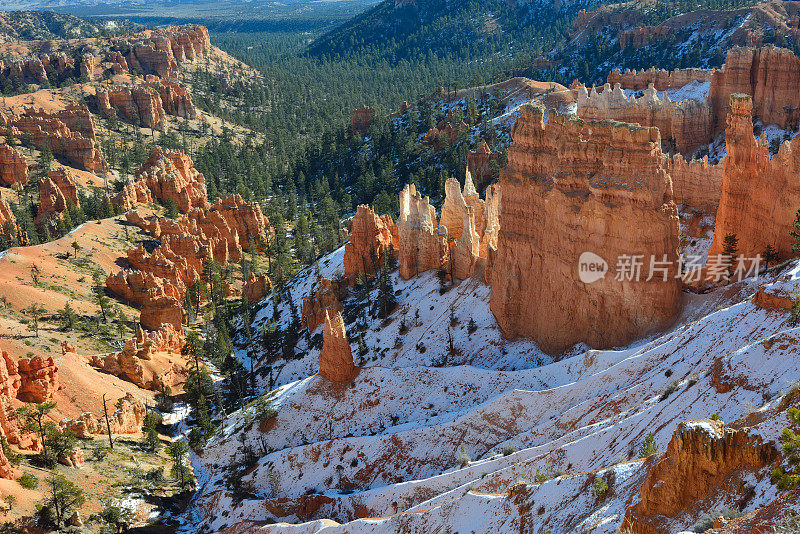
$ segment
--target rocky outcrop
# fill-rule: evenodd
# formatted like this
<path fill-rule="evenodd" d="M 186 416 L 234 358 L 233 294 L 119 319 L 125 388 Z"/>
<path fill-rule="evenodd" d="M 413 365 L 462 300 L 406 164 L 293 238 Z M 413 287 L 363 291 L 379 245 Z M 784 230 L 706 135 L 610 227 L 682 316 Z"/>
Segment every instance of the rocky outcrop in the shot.
<path fill-rule="evenodd" d="M 339 296 L 341 289 L 339 285 L 326 278 L 321 278 L 318 287 L 309 295 L 303 296 L 302 311 L 302 323 L 307 329 L 309 333 L 313 333 L 319 325 L 324 323 L 327 313 L 339 313 L 343 308 Z"/>
<path fill-rule="evenodd" d="M 56 391 L 60 388 L 57 368 L 52 357 L 33 356 L 35 357 L 19 359 L 17 363 L 20 380 L 20 386 L 16 397 L 24 402 L 41 403 L 51 399 Z"/>
<path fill-rule="evenodd" d="M 268 294 L 271 289 L 271 282 L 267 275 L 251 273 L 248 278 L 244 283 L 242 293 L 249 303 L 255 303 L 263 299 Z"/>
<path fill-rule="evenodd" d="M 108 169 L 107 165 L 95 143 L 96 126 L 93 118 L 87 107 L 81 104 L 70 104 L 65 109 L 52 113 L 31 108 L 26 109 L 21 116 L 7 117 L 0 115 L 0 132 L 4 134 L 11 133 L 18 138 L 29 138 L 36 147 L 48 147 L 54 155 L 62 157 L 73 164 L 85 170 L 96 173 L 102 173 Z"/>
<path fill-rule="evenodd" d="M 162 322 L 155 331 L 149 332 L 139 329 L 135 337 L 126 341 L 123 350 L 118 353 L 91 356 L 89 364 L 113 375 L 133 383 L 142 388 L 156 391 L 165 386 L 174 387 L 185 380 L 188 372 L 184 364 L 169 359 L 168 354 L 179 354 L 185 343 L 185 337 L 181 328 L 176 328 L 170 323 Z"/>
<path fill-rule="evenodd" d="M 377 216 L 369 206 L 360 205 L 350 223 L 350 240 L 345 245 L 343 264 L 345 277 L 349 277 L 357 273 L 374 274 L 381 268 L 384 253 L 391 247 L 394 252 L 398 250 L 398 235 L 397 226 L 389 215 Z"/>
<path fill-rule="evenodd" d="M 140 324 L 145 328 L 149 330 L 158 330 L 163 324 L 168 324 L 179 330 L 185 321 L 185 316 L 181 300 L 170 296 L 161 296 L 154 299 L 149 300 L 142 305 L 140 313 Z"/>
<path fill-rule="evenodd" d="M 709 142 L 714 131 L 715 123 L 711 107 L 706 100 L 684 100 L 680 102 L 672 102 L 667 93 L 663 93 L 660 98 L 655 88 L 651 83 L 639 99 L 634 95 L 627 97 L 620 84 L 616 83 L 613 88 L 607 83 L 599 94 L 594 86 L 590 92 L 584 85 L 578 89 L 578 116 L 585 119 L 610 119 L 660 128 L 662 142 L 667 147 L 682 153 L 688 153 Z"/>
<path fill-rule="evenodd" d="M 354 110 L 351 116 L 350 129 L 351 135 L 356 133 L 363 135 L 367 130 L 371 124 L 374 113 L 373 109 L 369 107 L 362 107 Z"/>
<path fill-rule="evenodd" d="M 482 140 L 476 151 L 470 151 L 467 155 L 467 170 L 471 173 L 478 188 L 483 188 L 490 183 L 495 173 L 495 167 L 499 162 L 499 153 L 493 153 L 485 140 Z"/>
<path fill-rule="evenodd" d="M 337 312 L 332 314 L 325 310 L 323 337 L 323 347 L 319 356 L 320 376 L 337 383 L 346 383 L 352 381 L 357 373 L 348 339 L 345 330 L 345 326 L 341 313 Z"/>
<path fill-rule="evenodd" d="M 712 69 L 701 69 L 693 68 L 670 71 L 652 68 L 647 70 L 633 70 L 627 69 L 623 72 L 619 69 L 613 69 L 607 78 L 607 83 L 613 87 L 618 83 L 625 89 L 643 90 L 653 85 L 656 90 L 661 91 L 683 87 L 692 82 L 711 82 L 716 71 Z"/>
<path fill-rule="evenodd" d="M 15 216 L 8 203 L 4 199 L 0 198 L 0 233 L 10 238 L 17 235 L 19 231 Z"/>
<path fill-rule="evenodd" d="M 760 140 L 754 138 L 752 130 L 752 100 L 750 96 L 734 94 L 730 98 L 730 112 L 728 116 L 726 135 L 727 154 L 724 163 L 722 192 L 715 225 L 714 240 L 709 251 L 710 256 L 722 253 L 724 236 L 734 233 L 738 239 L 738 252 L 749 258 L 764 252 L 767 245 L 772 245 L 782 260 L 792 257 L 792 241 L 788 236 L 800 202 L 800 183 L 797 179 L 800 168 L 800 151 L 796 150 L 797 140 L 784 141 L 775 157 L 770 156 L 768 143 L 764 137 Z"/>
<path fill-rule="evenodd" d="M 39 190 L 40 204 L 38 210 L 38 215 L 41 216 L 46 213 L 54 213 L 59 214 L 65 211 L 70 204 L 75 208 L 80 206 L 77 191 L 77 186 L 75 181 L 70 174 L 65 168 L 61 167 L 51 171 L 48 176 L 40 179 L 39 186 Z"/>
<path fill-rule="evenodd" d="M 112 434 L 134 434 L 140 432 L 146 413 L 146 406 L 129 392 L 115 403 L 116 409 L 109 417 L 109 425 Z M 95 415 L 89 412 L 85 412 L 75 419 L 63 419 L 60 425 L 82 439 L 88 439 L 95 435 L 107 434 L 108 430 L 105 419 L 103 415 Z"/>
<path fill-rule="evenodd" d="M 77 447 L 69 452 L 61 455 L 57 457 L 58 462 L 68 467 L 75 468 L 79 468 L 83 466 L 85 459 L 82 448 Z"/>
<path fill-rule="evenodd" d="M 586 121 L 552 113 L 545 126 L 541 107 L 526 105 L 513 129 L 508 165 L 501 172 L 499 184 L 502 196 L 498 242 L 492 272 L 491 310 L 506 336 L 532 336 L 546 352 L 558 353 L 581 341 L 595 348 L 617 346 L 670 323 L 678 311 L 680 292 L 675 270 L 678 242 L 678 216 L 673 196 L 671 180 L 666 172 L 658 129 L 605 121 Z M 651 272 L 645 264 L 637 281 L 632 255 L 641 256 L 640 261 L 658 260 L 665 269 Z M 632 269 L 624 269 L 627 254 Z M 586 276 L 598 272 L 604 277 Z"/>
<path fill-rule="evenodd" d="M 166 115 L 170 115 L 192 119 L 197 117 L 197 113 L 190 94 L 186 87 L 175 82 L 152 79 L 143 83 L 132 85 L 121 85 L 98 89 L 95 97 L 99 111 L 103 116 L 111 118 L 119 117 L 127 121 L 144 127 L 162 130 L 165 126 Z"/>
<path fill-rule="evenodd" d="M 205 180 L 202 174 L 197 172 L 189 156 L 180 151 L 165 150 L 160 147 L 156 147 L 150 157 L 139 169 L 136 173 L 134 183 L 128 185 L 114 197 L 113 203 L 121 209 L 131 209 L 137 203 L 147 199 L 148 195 L 145 190 L 149 190 L 150 198 L 165 202 L 170 199 L 175 202 L 180 212 L 186 213 L 195 208 L 205 209 L 209 206 L 205 186 Z"/>
<path fill-rule="evenodd" d="M 731 483 L 731 478 L 739 470 L 757 471 L 778 459 L 780 455 L 773 445 L 762 443 L 760 436 L 750 436 L 746 430 L 727 429 L 722 421 L 704 420 L 681 423 L 673 435 L 663 457 L 651 467 L 641 490 L 641 500 L 627 509 L 621 530 L 629 529 L 634 534 L 659 534 L 676 531 L 669 524 L 669 520 L 681 518 L 684 514 L 695 517 L 704 509 L 699 509 L 707 499 L 712 498 L 715 492 Z"/>
<path fill-rule="evenodd" d="M 438 225 L 435 210 L 427 197 L 423 198 L 417 191 L 414 184 L 408 184 L 400 194 L 400 216 L 397 223 L 399 240 L 398 254 L 400 274 L 404 279 L 409 279 L 419 273 L 432 269 L 438 269 L 446 264 L 448 257 L 447 229 Z"/>
<path fill-rule="evenodd" d="M 46 358 L 39 356 L 17 360 L 3 350 L 0 354 L 0 436 L 4 436 L 9 442 L 23 449 L 38 450 L 40 443 L 36 434 L 22 431 L 22 423 L 13 413 L 16 406 L 13 401 L 18 400 L 24 402 L 42 402 L 52 399 L 53 394 L 59 389 L 58 375 L 52 357 Z M 14 478 L 16 471 L 0 450 L 0 478 Z"/>
<path fill-rule="evenodd" d="M 27 183 L 29 178 L 27 163 L 24 157 L 14 148 L 6 144 L 0 144 L 0 183 L 5 186 L 13 188 L 16 184 L 23 185 Z"/>
<path fill-rule="evenodd" d="M 211 46 L 207 28 L 197 25 L 185 25 L 183 26 L 171 26 L 154 30 L 149 30 L 111 41 L 119 48 L 126 51 L 125 58 L 130 68 L 145 74 L 153 74 L 163 78 L 175 79 L 178 71 L 178 64 L 183 61 L 191 61 L 205 57 Z"/>
<path fill-rule="evenodd" d="M 776 124 L 785 128 L 797 128 L 800 123 L 800 60 L 791 50 L 769 46 L 758 48 L 733 48 L 728 51 L 725 64 L 719 71 L 715 72 L 710 91 L 710 95 L 714 108 L 714 114 L 717 120 L 717 130 L 727 127 L 727 117 L 732 102 L 731 94 L 746 94 L 752 97 L 754 114 L 765 124 Z"/>

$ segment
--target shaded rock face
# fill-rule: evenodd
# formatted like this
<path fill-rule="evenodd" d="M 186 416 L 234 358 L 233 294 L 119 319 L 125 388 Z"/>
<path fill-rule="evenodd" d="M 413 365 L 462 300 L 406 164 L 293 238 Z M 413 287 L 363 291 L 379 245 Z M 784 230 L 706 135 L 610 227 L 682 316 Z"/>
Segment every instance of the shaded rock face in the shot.
<path fill-rule="evenodd" d="M 114 204 L 124 210 L 131 209 L 137 202 L 147 202 L 156 199 L 162 202 L 173 200 L 181 213 L 186 213 L 195 208 L 208 208 L 209 204 L 206 193 L 204 176 L 195 170 L 192 160 L 187 155 L 180 151 L 172 151 L 156 147 L 150 157 L 139 169 L 136 173 L 134 183 L 128 185 L 119 193 L 113 199 Z"/>
<path fill-rule="evenodd" d="M 198 116 L 190 94 L 186 87 L 175 82 L 151 79 L 141 84 L 116 86 L 98 89 L 95 97 L 99 111 L 103 116 L 111 118 L 116 117 L 141 126 L 160 130 L 164 128 L 166 115 L 170 115 L 193 119 Z"/>
<path fill-rule="evenodd" d="M 109 417 L 109 422 L 112 434 L 131 434 L 140 432 L 146 413 L 146 408 L 144 404 L 130 393 L 126 394 L 115 403 L 116 409 Z M 84 439 L 89 439 L 94 435 L 107 433 L 106 421 L 103 415 L 95 415 L 89 412 L 85 412 L 75 419 L 65 419 L 61 420 L 61 426 L 71 431 L 77 436 Z"/>
<path fill-rule="evenodd" d="M 271 281 L 267 276 L 262 274 L 258 275 L 251 273 L 243 286 L 243 294 L 249 303 L 255 303 L 263 299 L 268 294 L 271 289 Z"/>
<path fill-rule="evenodd" d="M 681 423 L 673 435 L 663 457 L 652 466 L 641 490 L 641 500 L 627 509 L 621 530 L 629 529 L 635 534 L 660 534 L 675 531 L 668 522 L 683 515 L 696 516 L 709 505 L 703 501 L 712 497 L 719 488 L 731 483 L 730 478 L 738 470 L 758 471 L 781 457 L 773 445 L 762 443 L 760 437 L 752 437 L 744 430 L 726 429 L 722 421 L 704 420 L 702 421 Z"/>
<path fill-rule="evenodd" d="M 379 271 L 382 265 L 384 252 L 390 247 L 396 252 L 398 248 L 398 234 L 397 227 L 389 215 L 377 216 L 369 206 L 359 205 L 350 225 L 350 240 L 345 245 L 343 264 L 345 277 L 349 277 L 358 273 L 372 275 Z"/>
<path fill-rule="evenodd" d="M 40 179 L 39 188 L 40 203 L 37 215 L 41 216 L 47 213 L 54 213 L 59 214 L 66 211 L 70 202 L 74 208 L 80 206 L 77 193 L 77 186 L 75 181 L 67 170 L 63 167 L 52 170 L 47 177 Z"/>
<path fill-rule="evenodd" d="M 478 188 L 483 188 L 491 181 L 493 174 L 493 163 L 497 163 L 499 159 L 499 153 L 493 153 L 484 139 L 481 143 L 476 151 L 470 151 L 467 156 L 467 169 L 473 177 Z"/>
<path fill-rule="evenodd" d="M 772 245 L 782 260 L 793 256 L 789 235 L 795 215 L 800 204 L 800 182 L 796 179 L 800 171 L 800 151 L 796 150 L 797 140 L 784 141 L 775 157 L 770 157 L 767 139 L 755 140 L 752 129 L 752 100 L 750 96 L 733 94 L 731 98 L 726 131 L 727 154 L 724 164 L 722 192 L 716 220 L 714 238 L 708 255 L 715 255 L 722 252 L 724 238 L 728 234 L 735 234 L 738 239 L 738 252 L 749 257 L 762 253 L 767 245 Z"/>
<path fill-rule="evenodd" d="M 585 119 L 611 119 L 659 128 L 663 142 L 680 152 L 685 153 L 693 151 L 699 147 L 707 144 L 713 135 L 715 125 L 711 107 L 706 101 L 690 100 L 679 102 L 671 102 L 668 95 L 662 94 L 660 99 L 655 88 L 651 83 L 640 98 L 633 95 L 627 98 L 619 82 L 612 87 L 608 82 L 599 94 L 593 86 L 590 91 L 583 85 L 578 90 L 578 115 Z"/>
<path fill-rule="evenodd" d="M 731 94 L 746 94 L 752 97 L 754 114 L 760 118 L 764 124 L 776 124 L 782 127 L 796 128 L 800 122 L 800 62 L 791 50 L 769 46 L 758 48 L 733 48 L 728 51 L 725 64 L 719 71 L 715 72 L 710 92 L 718 129 L 726 128 L 726 120 L 732 104 Z"/>
<path fill-rule="evenodd" d="M 307 329 L 309 333 L 314 332 L 319 325 L 324 323 L 327 313 L 339 313 L 343 308 L 339 298 L 339 294 L 341 289 L 339 285 L 326 278 L 321 278 L 319 282 L 318 288 L 309 295 L 303 297 L 302 312 L 302 323 Z"/>
<path fill-rule="evenodd" d="M 352 381 L 357 371 L 355 367 L 349 342 L 345 330 L 344 322 L 340 312 L 331 314 L 326 310 L 323 334 L 323 347 L 319 356 L 320 375 L 333 382 L 344 383 Z"/>
<path fill-rule="evenodd" d="M 14 148 L 6 144 L 0 144 L 0 183 L 5 186 L 12 187 L 18 184 L 23 185 L 28 182 L 29 176 L 27 164 L 24 157 Z"/>
<path fill-rule="evenodd" d="M 419 273 L 432 269 L 437 269 L 445 265 L 448 257 L 447 229 L 438 226 L 436 213 L 428 197 L 423 198 L 416 190 L 415 184 L 408 184 L 400 194 L 400 216 L 397 224 L 398 228 L 399 243 L 398 254 L 400 275 L 405 279 L 409 279 Z"/>
<path fill-rule="evenodd" d="M 87 107 L 81 104 L 70 104 L 65 109 L 52 113 L 31 108 L 26 109 L 21 116 L 7 117 L 0 115 L 0 132 L 4 135 L 10 132 L 17 138 L 28 137 L 36 147 L 48 147 L 54 155 L 62 157 L 80 168 L 95 173 L 107 172 L 108 167 L 95 142 L 96 125 L 92 116 Z"/>
<path fill-rule="evenodd" d="M 679 281 L 675 278 L 678 242 L 678 213 L 672 197 L 672 183 L 664 167 L 658 129 L 605 121 L 588 121 L 552 114 L 545 126 L 541 107 L 526 106 L 514 127 L 508 165 L 502 170 L 499 184 L 502 196 L 496 257 L 491 268 L 491 310 L 506 336 L 532 336 L 546 352 L 558 353 L 581 341 L 595 348 L 618 346 L 671 322 L 677 313 L 680 298 Z M 590 267 L 581 257 L 586 251 L 600 256 L 609 265 L 604 277 L 585 283 L 578 269 Z M 635 272 L 615 267 L 623 256 L 643 255 L 642 275 L 637 282 Z M 648 282 L 650 257 L 665 262 L 663 271 L 652 271 L 653 278 Z"/>
<path fill-rule="evenodd" d="M 667 157 L 666 168 L 672 179 L 675 202 L 696 208 L 706 213 L 716 213 L 723 188 L 723 174 L 724 166 L 722 162 L 715 164 L 709 164 L 707 156 L 698 160 L 685 160 L 681 154 L 677 154 Z"/>

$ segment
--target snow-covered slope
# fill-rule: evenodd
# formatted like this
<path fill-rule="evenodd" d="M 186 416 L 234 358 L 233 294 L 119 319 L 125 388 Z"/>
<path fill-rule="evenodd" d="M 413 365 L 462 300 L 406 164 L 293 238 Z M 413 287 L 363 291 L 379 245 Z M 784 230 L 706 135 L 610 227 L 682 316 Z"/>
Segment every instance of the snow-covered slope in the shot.
<path fill-rule="evenodd" d="M 687 295 L 683 314 L 674 329 L 620 350 L 588 350 L 578 347 L 559 361 L 553 361 L 528 340 L 504 341 L 488 308 L 489 287 L 470 279 L 441 294 L 435 274 L 427 272 L 409 281 L 393 280 L 400 305 L 388 322 L 370 318 L 363 338 L 370 349 L 352 386 L 335 385 L 315 375 L 319 350 L 302 339 L 297 352 L 303 357 L 286 363 L 277 383 L 285 384 L 227 420 L 224 431 L 212 440 L 196 463 L 202 486 L 194 504 L 192 530 L 202 524 L 207 531 L 248 532 L 257 527 L 276 532 L 430 532 L 446 526 L 455 532 L 615 532 L 628 505 L 636 501 L 646 470 L 637 452 L 646 435 L 652 433 L 662 452 L 679 422 L 719 415 L 724 421 L 750 425 L 767 440 L 775 440 L 786 419 L 772 410 L 800 375 L 799 329 L 786 327 L 786 313 L 762 310 L 750 298 L 764 280 L 751 280 L 704 295 Z M 754 488 L 747 510 L 775 499 L 776 492 L 766 473 L 742 474 Z M 290 291 L 297 304 L 313 285 L 316 275 L 309 269 L 294 279 Z M 781 288 L 790 291 L 800 283 L 800 264 L 786 265 L 780 275 Z M 597 475 L 614 481 L 611 492 L 601 499 L 590 490 Z M 332 276 L 341 263 L 341 250 L 320 263 L 322 275 Z M 257 328 L 274 312 L 271 304 L 260 311 L 254 323 Z M 458 354 L 446 358 L 449 329 Z M 347 326 L 354 352 L 357 356 L 355 323 Z M 286 322 L 289 313 L 286 302 L 279 306 L 279 321 Z M 266 418 L 268 402 L 278 415 Z M 478 328 L 469 334 L 470 317 Z M 676 532 L 692 524 L 675 524 Z M 401 321 L 409 331 L 399 334 Z M 720 383 L 734 384 L 728 392 Z"/>

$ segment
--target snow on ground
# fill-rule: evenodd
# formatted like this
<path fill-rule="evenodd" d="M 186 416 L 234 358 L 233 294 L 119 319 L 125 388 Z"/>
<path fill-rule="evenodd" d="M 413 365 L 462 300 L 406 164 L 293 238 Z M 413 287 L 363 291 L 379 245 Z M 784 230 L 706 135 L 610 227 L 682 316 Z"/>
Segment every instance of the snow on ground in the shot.
<path fill-rule="evenodd" d="M 687 295 L 683 313 L 673 329 L 618 350 L 587 350 L 578 346 L 558 362 L 540 352 L 532 340 L 503 341 L 488 307 L 489 288 L 469 279 L 440 295 L 438 278 L 429 271 L 408 281 L 392 278 L 400 306 L 386 324 L 371 318 L 363 337 L 370 350 L 352 386 L 335 386 L 316 375 L 319 347 L 302 338 L 297 359 L 287 363 L 278 378 L 282 386 L 233 416 L 196 461 L 202 487 L 193 507 L 191 528 L 218 531 L 233 525 L 258 525 L 279 520 L 300 524 L 262 527 L 275 532 L 385 532 L 432 531 L 442 526 L 479 532 L 518 532 L 522 524 L 554 532 L 615 532 L 627 506 L 636 499 L 645 471 L 634 456 L 645 435 L 652 432 L 662 451 L 680 421 L 704 419 L 715 412 L 728 423 L 775 404 L 800 373 L 800 357 L 793 348 L 800 339 L 800 329 L 786 328 L 784 313 L 761 310 L 750 299 L 763 280 L 750 280 L 703 295 Z M 598 500 L 586 489 L 594 477 L 611 469 L 616 475 L 613 498 Z M 298 308 L 317 277 L 307 268 L 289 287 Z M 800 263 L 769 275 L 788 292 L 800 285 Z M 774 498 L 774 486 L 758 476 L 749 510 Z M 711 382 L 715 361 L 730 381 L 746 385 L 720 394 Z M 342 249 L 319 262 L 322 275 L 331 277 L 341 265 Z M 767 439 L 775 439 L 783 422 L 772 418 L 755 429 Z M 256 314 L 256 328 L 273 315 L 271 303 Z M 458 354 L 444 361 L 450 330 Z M 280 303 L 278 322 L 288 324 L 288 302 Z M 347 325 L 355 356 L 357 352 L 355 324 Z M 267 401 L 278 415 L 263 420 Z M 348 523 L 342 529 L 320 517 Z M 472 316 L 477 330 L 470 334 L 467 327 Z M 522 480 L 522 498 L 512 490 Z M 399 335 L 400 323 L 405 323 L 409 331 Z"/>

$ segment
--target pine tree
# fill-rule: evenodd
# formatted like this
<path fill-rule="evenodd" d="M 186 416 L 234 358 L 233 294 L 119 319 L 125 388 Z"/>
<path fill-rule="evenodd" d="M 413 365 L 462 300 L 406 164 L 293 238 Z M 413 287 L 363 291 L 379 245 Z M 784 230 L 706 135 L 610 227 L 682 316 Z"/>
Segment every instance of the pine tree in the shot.
<path fill-rule="evenodd" d="M 767 269 L 769 268 L 771 264 L 775 264 L 779 261 L 779 257 L 774 247 L 769 243 L 765 248 L 765 249 L 762 253 L 762 258 Z"/>
<path fill-rule="evenodd" d="M 800 254 L 800 209 L 798 209 L 794 220 L 792 226 L 792 230 L 789 231 L 790 236 L 792 237 L 794 241 L 792 244 L 792 252 L 796 254 Z"/>
<path fill-rule="evenodd" d="M 378 307 L 378 317 L 383 319 L 389 316 L 394 310 L 397 304 L 393 286 L 389 272 L 388 259 L 386 254 L 384 254 L 384 264 L 379 274 L 377 303 Z"/>
<path fill-rule="evenodd" d="M 728 260 L 729 270 L 733 269 L 735 260 L 738 252 L 738 237 L 734 234 L 726 234 L 723 241 L 723 246 L 722 255 Z"/>
<path fill-rule="evenodd" d="M 789 465 L 789 468 L 779 467 L 772 471 L 772 479 L 780 491 L 789 491 L 800 487 L 800 436 L 788 427 L 783 429 L 781 437 L 782 447 L 783 452 Z M 800 426 L 800 409 L 793 407 L 787 411 L 787 416 L 790 422 L 795 426 Z"/>

